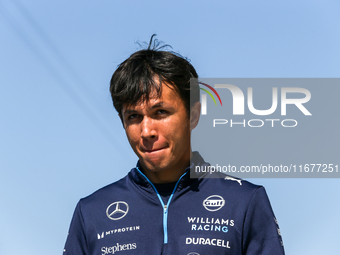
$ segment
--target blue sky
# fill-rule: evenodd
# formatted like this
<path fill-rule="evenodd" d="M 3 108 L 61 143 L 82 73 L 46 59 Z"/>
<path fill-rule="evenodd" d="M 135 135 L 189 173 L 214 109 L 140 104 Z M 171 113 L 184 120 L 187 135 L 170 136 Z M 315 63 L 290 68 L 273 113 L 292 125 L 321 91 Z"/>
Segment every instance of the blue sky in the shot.
<path fill-rule="evenodd" d="M 1 0 L 0 5 L 0 174 L 0 254 L 53 254 L 61 254 L 74 208 L 79 199 L 124 176 L 136 164 L 136 157 L 130 149 L 120 122 L 113 107 L 108 90 L 110 78 L 117 65 L 139 48 L 135 41 L 148 41 L 153 32 L 158 34 L 158 39 L 172 46 L 174 50 L 189 58 L 201 77 L 235 77 L 239 78 L 258 77 L 292 78 L 307 77 L 340 77 L 340 15 L 340 3 L 336 1 L 221 1 L 125 1 L 117 0 L 81 1 Z M 339 203 L 340 191 L 338 179 L 255 179 L 251 181 L 265 186 L 280 225 L 287 254 L 337 254 L 339 250 Z"/>

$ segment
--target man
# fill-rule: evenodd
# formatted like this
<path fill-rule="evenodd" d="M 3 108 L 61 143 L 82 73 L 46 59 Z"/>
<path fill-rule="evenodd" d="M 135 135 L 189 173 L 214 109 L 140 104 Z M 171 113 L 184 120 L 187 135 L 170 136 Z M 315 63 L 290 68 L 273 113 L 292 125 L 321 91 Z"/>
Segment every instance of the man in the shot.
<path fill-rule="evenodd" d="M 198 124 L 200 112 L 199 93 L 197 88 L 190 91 L 190 79 L 198 77 L 194 68 L 187 60 L 176 54 L 158 48 L 152 36 L 148 49 L 139 51 L 133 54 L 118 67 L 112 77 L 110 89 L 114 105 L 120 117 L 130 144 L 139 159 L 136 167 L 132 169 L 126 177 L 97 191 L 91 195 L 79 201 L 72 220 L 64 254 L 71 255 L 144 254 L 151 255 L 166 254 L 191 255 L 222 254 L 245 255 L 284 255 L 282 243 L 277 224 L 264 188 L 245 181 L 231 178 L 206 179 L 204 175 L 190 177 L 189 170 L 196 165 L 203 166 L 208 165 L 197 152 L 192 152 L 190 141 L 191 130 Z M 190 104 L 190 93 L 194 93 L 196 99 Z"/>

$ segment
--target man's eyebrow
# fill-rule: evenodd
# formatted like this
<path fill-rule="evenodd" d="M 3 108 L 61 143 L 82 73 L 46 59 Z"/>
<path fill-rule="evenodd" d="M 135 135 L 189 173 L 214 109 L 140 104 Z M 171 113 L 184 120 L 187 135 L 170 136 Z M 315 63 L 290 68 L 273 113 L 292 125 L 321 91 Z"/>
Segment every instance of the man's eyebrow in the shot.
<path fill-rule="evenodd" d="M 127 109 L 123 111 L 123 115 L 127 115 L 130 114 L 138 112 L 135 110 Z"/>
<path fill-rule="evenodd" d="M 150 109 L 153 109 L 161 107 L 168 107 L 170 106 L 166 103 L 162 101 L 160 102 L 159 102 L 151 106 Z M 127 115 L 136 113 L 139 112 L 133 109 L 127 109 L 123 111 L 123 115 Z"/>
<path fill-rule="evenodd" d="M 157 108 L 160 107 L 164 107 L 164 102 L 162 101 L 163 102 L 159 102 L 151 107 L 151 109 Z"/>

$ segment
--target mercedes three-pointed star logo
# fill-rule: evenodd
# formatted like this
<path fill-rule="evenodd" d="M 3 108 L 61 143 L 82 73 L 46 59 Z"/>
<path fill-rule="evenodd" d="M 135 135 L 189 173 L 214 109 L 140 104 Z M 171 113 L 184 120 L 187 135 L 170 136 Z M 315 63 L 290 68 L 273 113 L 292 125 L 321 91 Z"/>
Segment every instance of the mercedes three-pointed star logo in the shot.
<path fill-rule="evenodd" d="M 109 219 L 114 220 L 118 220 L 123 218 L 124 217 L 125 217 L 129 210 L 129 207 L 127 203 L 123 201 L 117 201 L 119 202 L 115 202 L 109 205 L 106 211 L 106 214 Z"/>

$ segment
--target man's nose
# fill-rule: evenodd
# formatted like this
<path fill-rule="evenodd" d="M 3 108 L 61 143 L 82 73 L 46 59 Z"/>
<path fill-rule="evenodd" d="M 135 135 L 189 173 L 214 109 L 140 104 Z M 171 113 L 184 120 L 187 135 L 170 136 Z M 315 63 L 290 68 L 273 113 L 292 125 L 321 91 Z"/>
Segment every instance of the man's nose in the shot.
<path fill-rule="evenodd" d="M 145 139 L 153 139 L 157 137 L 157 135 L 156 126 L 154 122 L 151 118 L 145 117 L 144 117 L 141 123 L 141 137 Z"/>

